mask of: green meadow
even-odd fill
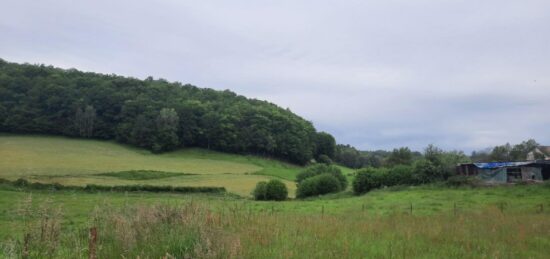
[[[292,198],[283,202],[253,201],[249,195],[256,182],[273,178],[282,179],[294,194],[295,185],[292,181],[301,168],[284,162],[252,156],[231,155],[199,149],[187,149],[158,155],[139,149],[104,141],[71,139],[58,137],[2,135],[0,139],[0,177],[12,180],[24,178],[32,182],[59,183],[66,185],[83,185],[87,184],[114,185],[138,184],[186,186],[223,186],[229,191],[224,194],[189,194],[134,192],[87,192],[76,190],[37,190],[0,183],[0,258],[88,258],[92,253],[99,258],[547,258],[550,245],[550,184],[487,187],[468,187],[450,188],[441,183],[412,187],[399,186],[375,190],[361,196],[355,196],[349,191],[301,200]],[[89,228],[96,228],[98,237],[91,249]],[[352,179],[353,169],[342,168],[345,175]]]
[[[80,186],[88,184],[109,185],[127,185],[143,183],[139,178],[146,178],[149,185],[195,186],[207,186],[224,187],[230,192],[245,196],[249,195],[257,182],[274,178],[278,178],[284,181],[292,194],[294,193],[295,185],[292,181],[301,168],[299,167],[272,159],[251,156],[228,154],[201,149],[192,148],[161,154],[154,154],[149,151],[106,141],[72,139],[63,137],[0,135],[0,178],[12,180],[23,178],[33,182],[54,183]]]
[[[122,255],[126,258],[160,258],[166,254],[179,258],[191,257],[212,258],[324,258],[328,257],[351,258],[375,257],[468,258],[545,258],[550,241],[550,189],[548,185],[483,188],[459,188],[451,189],[432,185],[412,188],[378,190],[358,197],[347,194],[333,195],[307,200],[294,200],[282,202],[258,202],[232,195],[196,194],[120,193],[86,193],[74,191],[30,191],[7,186],[0,186],[0,237],[5,256],[20,256],[24,234],[29,233],[34,237],[30,252],[45,257],[88,257],[87,229],[98,226],[100,235],[100,258],[116,258]],[[45,235],[53,236],[54,241],[38,238]],[[56,245],[53,251],[43,249],[48,245]],[[75,247],[75,239],[80,243]]]

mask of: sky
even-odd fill
[[[550,145],[550,0],[494,0],[472,1],[445,0],[325,1],[276,0],[270,1],[195,1],[173,0],[146,1],[84,0],[1,0],[0,11],[0,58],[12,62],[37,63],[96,72],[143,78],[149,76],[216,89],[227,89],[248,97],[266,100],[293,111],[313,123],[316,128],[334,135],[338,143],[349,144],[363,150],[388,149],[404,146],[420,151],[430,143],[448,150],[463,150],[468,152],[506,143],[518,143],[532,137],[542,144]]]

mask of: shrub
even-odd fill
[[[338,167],[332,165],[320,164],[315,164],[317,165],[310,166],[296,176],[296,182],[300,185],[305,179],[313,177],[318,175],[327,173],[333,175],[339,181],[342,190],[346,189],[348,184],[347,179]]]
[[[288,195],[288,191],[285,184],[279,180],[273,179],[268,182],[262,181],[258,182],[253,192],[253,197],[254,195],[255,200],[274,200],[279,201],[287,199]]]
[[[302,198],[319,195],[341,191],[342,189],[341,182],[334,175],[327,173],[322,174],[307,178],[300,183],[297,190],[297,197]]]
[[[254,197],[255,200],[267,200],[267,182],[263,181],[259,182],[258,182],[255,188],[252,193]]]
[[[267,198],[270,200],[275,200],[279,201],[287,199],[288,195],[288,191],[286,185],[282,182],[281,181],[276,179],[271,179],[267,184]]]
[[[388,186],[401,185],[405,185],[414,184],[413,177],[413,168],[412,166],[402,165],[398,165],[393,167],[388,170],[386,175],[384,178],[383,185]]]
[[[317,162],[328,165],[331,165],[332,164],[332,160],[326,155],[320,155],[317,160]]]
[[[432,162],[426,159],[422,159],[416,161],[413,166],[412,184],[422,184],[431,182],[443,179],[441,173],[441,169]]]
[[[383,179],[386,173],[382,171],[371,168],[367,168],[358,171],[354,179],[353,184],[353,190],[355,194],[362,194],[367,192],[373,189],[378,188],[383,185]]]

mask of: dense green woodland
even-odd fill
[[[302,165],[319,156],[333,158],[335,154],[335,140],[330,134],[317,132],[311,123],[296,115],[287,109],[283,109],[269,102],[246,98],[227,90],[222,91],[168,82],[162,79],[156,80],[150,77],[144,80],[113,75],[107,75],[55,68],[51,66],[9,63],[0,59],[0,132],[51,134],[102,139],[111,139],[160,152],[191,146],[236,153],[248,153],[276,157]]]

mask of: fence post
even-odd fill
[[[544,205],[542,204],[540,204],[536,207],[540,208],[538,209],[538,213],[543,213],[544,209]]]
[[[29,247],[29,246],[31,235],[28,233],[24,235],[24,244],[22,256],[23,259],[28,259],[30,254]]]
[[[90,227],[89,238],[89,259],[97,259],[96,249],[97,235],[97,229],[96,227],[92,227],[91,229]]]
[[[413,213],[413,206],[411,202],[410,204],[410,215],[414,214]]]
[[[324,215],[324,205],[322,205],[322,210],[321,213],[323,217]]]
[[[502,214],[503,213],[504,214],[505,207],[505,203],[504,202],[500,202],[499,204],[499,208]]]
[[[457,213],[457,210],[456,201],[454,204],[454,214],[456,217]]]

